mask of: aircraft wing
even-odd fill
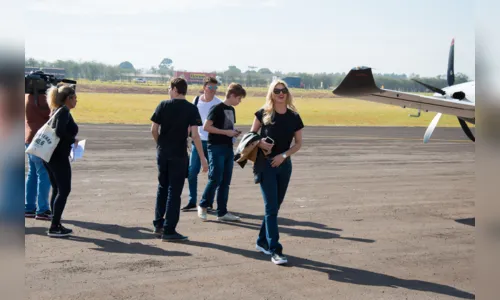
[[[438,97],[417,95],[419,94],[406,93],[390,90],[378,88],[375,83],[371,68],[362,67],[364,68],[356,68],[352,69],[337,88],[333,92],[335,95],[348,98],[354,98],[369,101],[377,102],[392,105],[400,106],[404,108],[410,108],[419,109],[426,112],[431,111],[469,119],[475,119],[475,104],[471,102],[461,101],[453,99],[446,99]]]

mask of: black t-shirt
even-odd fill
[[[157,107],[150,120],[160,125],[160,132],[158,140],[157,148],[170,158],[175,157],[183,157],[187,156],[187,144],[188,130],[190,126],[202,126],[201,116],[196,106],[184,99],[163,100]]]
[[[290,149],[291,142],[292,142],[296,131],[297,131],[305,127],[299,114],[289,109],[283,114],[275,113],[273,118],[271,124],[264,125],[263,120],[264,109],[261,109],[254,114],[262,124],[260,136],[263,137],[271,137],[274,141],[272,152],[268,155],[272,157],[283,153]]]
[[[78,126],[75,122],[72,116],[68,107],[62,105],[61,111],[57,112],[57,114],[53,120],[53,128],[55,128],[57,136],[60,137],[60,141],[54,150],[54,153],[63,157],[68,157],[70,153],[72,145],[74,142],[79,130]]]
[[[213,126],[219,129],[226,130],[230,129],[234,129],[234,125],[236,122],[235,111],[234,107],[227,105],[223,103],[218,104],[213,106],[209,111],[207,118],[207,120],[211,120],[213,122]],[[233,145],[233,138],[226,135],[224,135],[209,133],[208,138],[208,143],[214,145]]]

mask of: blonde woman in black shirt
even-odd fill
[[[271,83],[267,94],[265,106],[255,113],[255,117],[251,131],[256,132],[260,131],[261,139],[259,146],[265,154],[265,163],[260,175],[260,186],[264,201],[265,209],[265,215],[256,244],[256,249],[271,256],[271,261],[276,264],[287,264],[287,258],[283,254],[283,248],[279,241],[279,236],[277,218],[278,212],[285,197],[292,172],[292,162],[290,157],[300,149],[302,144],[302,129],[304,125],[293,103],[293,97],[284,81],[277,80]],[[295,143],[291,146],[293,140]]]

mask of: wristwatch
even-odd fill
[[[283,153],[282,156],[285,160],[287,157],[286,153]]]

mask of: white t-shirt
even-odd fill
[[[200,95],[199,98],[197,106],[203,123],[206,121],[210,108],[217,104],[223,102],[218,97],[214,96],[214,97],[210,102],[206,102],[201,99],[204,99],[204,95]],[[204,129],[203,131],[203,126],[198,126],[198,132],[202,141],[208,141],[208,131],[207,133]],[[195,97],[192,102],[194,104],[196,97]]]

